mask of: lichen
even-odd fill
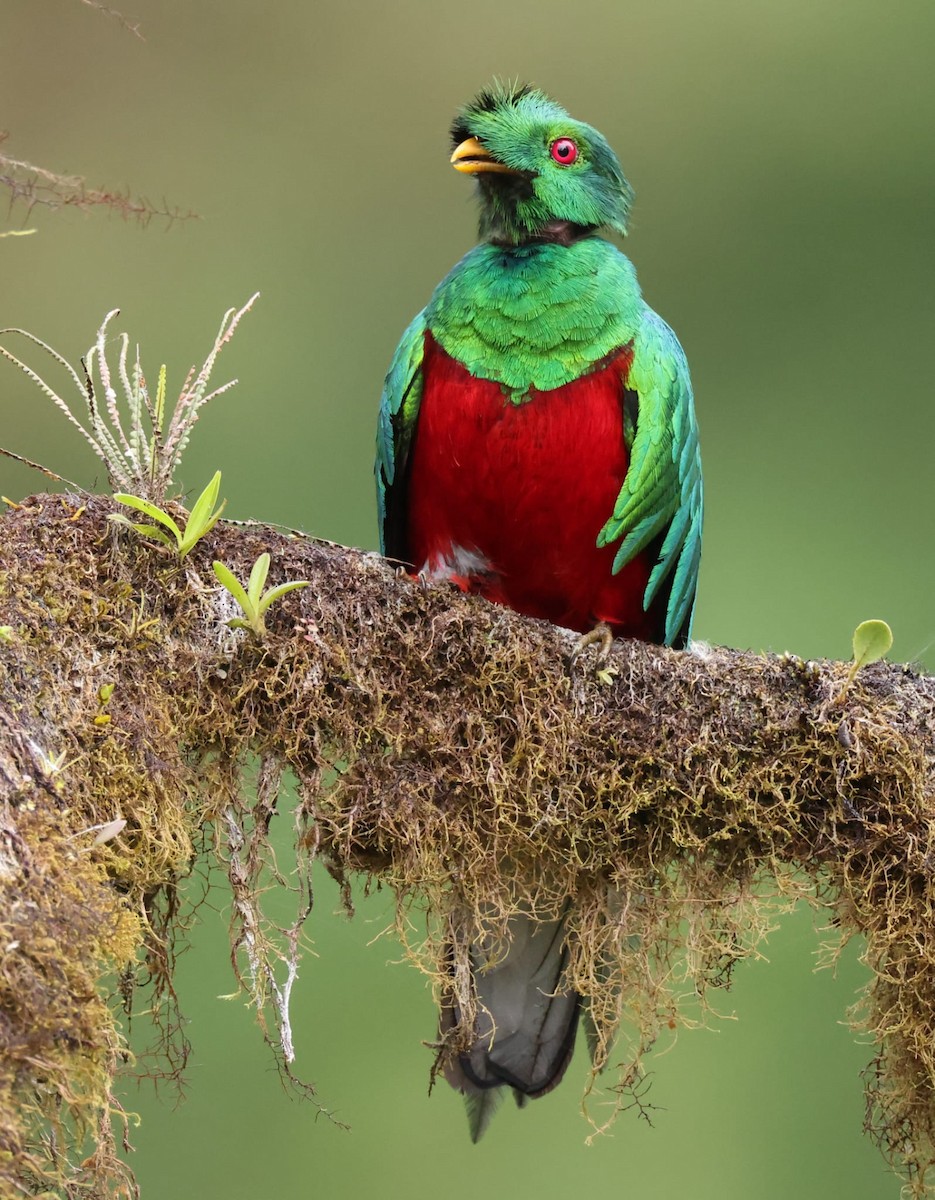
[[[0,1179],[26,1191],[55,1187],[71,1198],[133,1189],[132,1177],[115,1151],[112,1079],[125,1054],[117,1014],[138,988],[156,989],[170,1070],[182,1069],[185,1049],[172,1008],[173,937],[180,921],[175,889],[209,830],[232,889],[232,955],[286,1074],[292,1057],[287,1001],[312,900],[308,871],[316,855],[341,879],[356,871],[395,890],[400,932],[441,999],[460,985],[459,1004],[469,1022],[472,1000],[464,985],[468,943],[483,936],[503,943],[508,917],[521,910],[546,919],[570,904],[568,983],[587,997],[596,1059],[618,1108],[641,1103],[641,1063],[660,1031],[703,1017],[709,990],[726,985],[736,960],[755,953],[778,907],[805,893],[826,907],[844,937],[862,933],[873,978],[851,1020],[880,1046],[867,1075],[867,1128],[921,1196],[935,1156],[935,939],[932,922],[934,686],[901,669],[876,664],[845,685],[847,665],[711,650],[679,653],[645,645],[616,645],[610,676],[568,666],[569,634],[442,588],[423,591],[374,557],[253,527],[219,527],[182,563],[107,525],[108,502],[92,500],[81,514],[57,497],[39,497],[3,518],[0,623],[13,631],[0,647]],[[242,575],[266,551],[276,578],[314,581],[272,608],[264,640],[230,633],[229,605],[210,570],[217,558]],[[293,864],[276,864],[267,838],[285,769],[298,781]],[[295,892],[295,919],[278,923],[265,912],[262,893],[272,881]],[[439,1045],[440,1058],[457,1051],[466,1033],[456,1026]],[[93,830],[120,817],[127,825],[103,842]],[[242,787],[244,771],[260,762],[255,795]],[[121,993],[108,998],[103,981],[117,977]],[[102,713],[101,686],[115,684]]]

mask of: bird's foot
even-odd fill
[[[424,595],[429,589],[429,583],[423,573],[415,573],[410,570],[404,565],[398,565],[393,572],[397,580],[406,580],[418,586]]]
[[[596,624],[594,628],[580,637],[570,656],[570,666],[574,669],[577,665],[583,653],[591,646],[597,647],[593,665],[594,671],[600,681],[608,685],[616,672],[606,664],[612,648],[614,638],[611,628],[606,622],[601,621]]]
[[[472,589],[472,582],[469,577],[452,573],[440,574],[423,569],[417,575],[409,577],[416,580],[423,592],[428,592],[432,586],[440,583],[450,585],[463,593],[469,593]]]
[[[419,581],[426,590],[430,585],[447,584],[464,593],[485,592],[486,581],[493,577],[494,573],[490,563],[484,555],[477,551],[452,544],[445,553],[433,554],[424,562],[418,574]]]
[[[571,655],[571,662],[574,666],[583,652],[592,645],[598,646],[595,662],[596,667],[603,667],[609,656],[613,642],[613,634],[611,628],[606,622],[600,621],[591,630],[580,637]]]

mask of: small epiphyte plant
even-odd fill
[[[115,500],[141,512],[159,525],[132,522],[121,513],[110,514],[110,521],[128,526],[140,534],[176,550],[180,558],[185,558],[202,537],[212,529],[220,517],[226,504],[226,499],[215,509],[220,488],[221,472],[217,471],[194,504],[183,530],[169,514],[144,498],[131,494],[120,492],[114,494]]]
[[[111,682],[103,685],[98,689],[98,712],[94,719],[94,724],[99,727],[103,727],[111,723],[111,715],[105,711],[115,689],[115,683]]]
[[[872,619],[860,623],[854,631],[852,642],[853,650],[853,659],[849,667],[847,675],[838,693],[830,703],[830,707],[840,706],[845,703],[850,687],[860,670],[864,667],[884,658],[893,645],[893,635],[890,627],[884,620]]]
[[[863,622],[856,627],[853,637],[853,661],[848,672],[847,683],[851,682],[861,668],[885,657],[893,645],[893,635],[890,627],[884,620],[872,619]]]
[[[287,593],[308,586],[309,580],[293,581],[282,584],[263,592],[271,561],[269,553],[262,553],[254,563],[246,589],[220,560],[213,563],[213,570],[218,580],[237,602],[244,614],[244,618],[233,618],[228,623],[229,627],[249,629],[260,639],[266,635],[264,614],[274,602]]]
[[[163,505],[174,483],[174,475],[190,439],[191,431],[206,403],[235,386],[234,379],[208,392],[208,384],[218,355],[233,335],[242,317],[251,309],[259,293],[254,294],[242,308],[225,312],[216,340],[201,369],[190,368],[170,416],[166,411],[166,367],[160,367],[155,395],[151,396],[142,370],[138,346],[132,364],[129,360],[129,336],[120,333],[116,368],[108,362],[105,345],[108,326],[119,310],[108,312],[82,364],[83,379],[60,353],[30,332],[16,328],[0,329],[0,335],[18,334],[40,348],[67,372],[80,396],[80,404],[69,404],[32,368],[0,344],[0,355],[22,370],[64,414],[81,433],[105,466],[112,489],[141,497],[155,506]],[[4,450],[11,457],[37,467],[20,456]],[[86,420],[78,419],[77,410],[86,413]]]

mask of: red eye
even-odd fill
[[[576,143],[572,140],[568,138],[560,138],[551,143],[550,149],[550,153],[553,160],[561,165],[568,165],[575,162],[579,152]]]

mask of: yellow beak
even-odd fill
[[[524,172],[510,167],[494,158],[477,138],[471,137],[462,142],[454,151],[450,160],[452,166],[460,172],[470,174],[489,172],[507,173],[521,176]]]

